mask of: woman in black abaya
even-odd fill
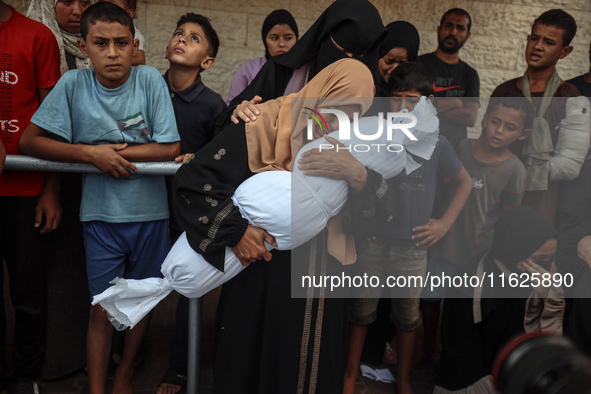
[[[375,44],[386,32],[378,11],[368,0],[337,0],[328,7],[308,30],[287,53],[272,57],[268,60],[248,87],[234,98],[226,111],[221,114],[215,126],[219,132],[227,126],[236,107],[244,101],[260,102],[297,92],[320,71],[333,62],[348,57],[358,58],[371,70],[375,81],[379,81],[378,60],[378,48]],[[247,123],[254,110],[254,105],[249,105],[239,117]],[[237,117],[232,120],[237,124]],[[255,100],[255,95],[261,98]]]
[[[548,221],[528,206],[521,205],[510,208],[496,225],[491,251],[482,258],[475,272],[468,273],[480,277],[486,272],[486,279],[482,287],[454,288],[448,291],[449,296],[445,301],[441,328],[443,349],[438,367],[435,393],[494,393],[491,375],[491,370],[498,352],[514,337],[522,333],[541,329],[558,333],[562,333],[562,320],[564,312],[564,300],[561,288],[551,287],[528,288],[510,287],[507,275],[512,273],[533,272],[540,274],[548,272],[543,267],[550,267],[550,273],[557,272],[553,260],[557,245],[555,229]],[[505,286],[501,287],[501,274],[505,274]],[[490,274],[495,285],[491,286]]]
[[[255,261],[259,257],[245,252],[243,241],[252,239],[248,231],[260,234],[262,230],[248,224],[230,198],[237,186],[258,171],[293,169],[292,161],[302,144],[308,117],[300,111],[304,106],[313,108],[328,107],[326,98],[338,97],[341,104],[346,100],[362,115],[370,105],[373,93],[370,70],[357,60],[343,59],[326,67],[296,95],[284,97],[261,104],[261,116],[256,122],[231,124],[177,172],[173,184],[175,210],[191,247],[218,269],[223,270],[226,247],[231,247],[243,263],[254,263],[223,286],[218,306],[214,376],[214,393],[342,393],[348,312],[345,300],[325,297],[329,290],[302,287],[301,275],[329,275],[342,269],[341,264],[327,252],[328,235],[326,229],[307,243],[292,251],[273,251],[271,261]],[[356,169],[368,175],[365,187],[355,194],[358,201],[373,201],[383,195],[377,192],[384,183],[380,175],[365,168],[356,161]],[[292,298],[292,278],[296,278],[302,293],[299,298]],[[273,185],[261,186],[261,193],[271,194]],[[293,106],[299,106],[295,111],[300,116],[292,116]],[[305,104],[293,97],[306,98]],[[349,167],[341,162],[340,169]],[[341,154],[351,155],[341,149]]]

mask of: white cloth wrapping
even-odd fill
[[[244,218],[255,226],[263,228],[274,236],[280,250],[290,250],[305,243],[324,228],[329,218],[337,214],[346,202],[348,191],[347,181],[306,176],[296,168],[292,172],[274,171],[256,174],[240,185],[232,198]],[[217,270],[189,246],[184,233],[173,246],[162,265],[163,278],[152,278],[140,280],[130,280],[115,278],[112,286],[94,298],[92,304],[100,304],[107,311],[114,326],[119,330],[134,326],[167,295],[174,290],[190,298],[198,298],[232,278],[244,269],[230,248],[226,248],[224,272]],[[385,123],[381,139],[369,142],[361,140],[353,135],[351,141],[343,141],[346,146],[384,144],[380,151],[358,152],[351,148],[351,154],[369,168],[380,173],[386,178],[391,178],[404,170],[408,173],[419,167],[410,154],[429,160],[438,139],[438,121],[434,106],[424,96],[412,112],[418,119],[417,125],[410,130],[417,140],[412,140],[401,131],[394,132],[392,140],[387,141]],[[384,119],[374,117],[359,119],[359,130],[375,132]],[[295,164],[302,153],[328,143],[323,138],[304,145],[296,158]],[[396,144],[404,146],[404,152],[398,153],[388,151],[385,146]],[[394,123],[408,123],[410,119],[398,118]],[[338,132],[333,132],[330,136],[338,139]],[[267,243],[267,247],[270,251],[272,246]]]
[[[590,102],[586,97],[582,96],[566,98],[566,116],[560,121],[558,139],[554,151],[554,155],[550,157],[550,168],[549,177],[550,181],[569,181],[574,179],[578,176],[586,155],[589,149],[589,144],[591,128],[590,114],[591,114]]]

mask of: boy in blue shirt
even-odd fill
[[[83,225],[87,260],[87,268],[90,292],[94,296],[104,291],[116,276],[136,279],[161,276],[160,267],[169,249],[167,192],[163,176],[142,175],[130,161],[150,161],[171,160],[179,155],[179,137],[166,84],[157,70],[146,66],[130,67],[139,42],[134,39],[133,21],[127,13],[119,7],[110,3],[99,3],[87,8],[81,19],[81,38],[78,42],[80,49],[92,61],[94,68],[69,71],[65,74],[33,117],[20,142],[21,150],[27,154],[51,160],[91,163],[104,174],[85,174],[80,216]],[[112,330],[107,313],[98,305],[91,308],[87,342],[87,357],[90,394],[104,393]],[[113,386],[113,392],[132,392],[133,362],[149,321],[145,319],[127,333],[122,359],[116,371]]]

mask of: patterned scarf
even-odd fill
[[[84,56],[78,47],[77,42],[78,38],[82,38],[80,34],[72,34],[65,31],[59,26],[55,9],[56,4],[60,0],[32,0],[26,16],[32,19],[42,23],[50,29],[56,38],[60,52],[60,71],[62,75],[69,70],[66,58],[66,53],[75,57],[76,69],[93,68],[89,58]],[[91,4],[97,0],[90,0]]]

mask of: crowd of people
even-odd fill
[[[245,62],[235,74],[226,100],[203,84],[200,73],[213,67],[221,43],[208,17],[193,13],[181,15],[164,52],[170,68],[163,75],[145,63],[144,38],[134,26],[136,0],[32,0],[27,17],[0,0],[0,255],[6,264],[16,317],[14,359],[9,377],[4,346],[0,346],[0,388],[15,394],[40,393],[41,371],[51,358],[58,365],[53,377],[87,366],[91,394],[104,393],[109,362],[116,364],[112,393],[132,393],[134,371],[150,315],[123,334],[119,346],[114,346],[112,320],[102,306],[87,303],[109,288],[114,278],[137,279],[162,277],[161,266],[174,242],[183,243],[223,273],[226,253],[233,253],[246,268],[223,285],[218,303],[214,363],[215,393],[354,393],[361,361],[397,363],[396,392],[411,393],[412,364],[439,353],[435,393],[494,393],[491,371],[496,355],[515,335],[536,330],[569,336],[581,350],[591,356],[591,326],[587,314],[591,259],[591,117],[591,72],[564,82],[555,66],[572,52],[577,26],[573,17],[561,9],[548,10],[535,19],[526,38],[524,75],[500,84],[486,102],[480,137],[468,140],[467,128],[475,126],[481,101],[479,73],[459,57],[473,23],[466,9],[453,8],[444,13],[437,29],[438,47],[421,56],[418,30],[407,20],[385,24],[369,0],[335,0],[300,38],[297,22],[287,10],[274,10],[264,21],[261,32],[266,56]],[[295,177],[323,177],[348,183],[348,200],[325,228],[292,250],[277,250],[274,236],[251,222],[232,195],[245,180],[265,171],[292,171]],[[336,109],[354,122],[392,112],[425,116],[436,107],[439,135],[424,138],[407,155],[398,175],[385,177],[327,134],[341,126]],[[188,298],[179,297],[169,368],[156,390],[158,394],[184,392],[187,378]],[[367,286],[330,294],[326,286],[309,286],[294,292],[293,278],[340,276],[391,278],[432,278],[425,286]],[[2,170],[5,156],[24,154],[55,161],[90,163],[101,171],[84,175]],[[141,174],[133,162],[171,160],[183,163],[174,177]],[[478,287],[427,286],[434,281],[466,275],[492,278]],[[528,286],[504,292],[494,285],[526,274]],[[297,153],[307,142],[322,138],[330,148]],[[261,200],[273,202],[273,185],[260,185]],[[415,349],[418,328],[424,328],[424,346]],[[306,115],[323,113],[315,127]],[[568,275],[574,281],[537,280]],[[0,332],[6,333],[3,307]],[[60,352],[69,362],[58,363]]]

